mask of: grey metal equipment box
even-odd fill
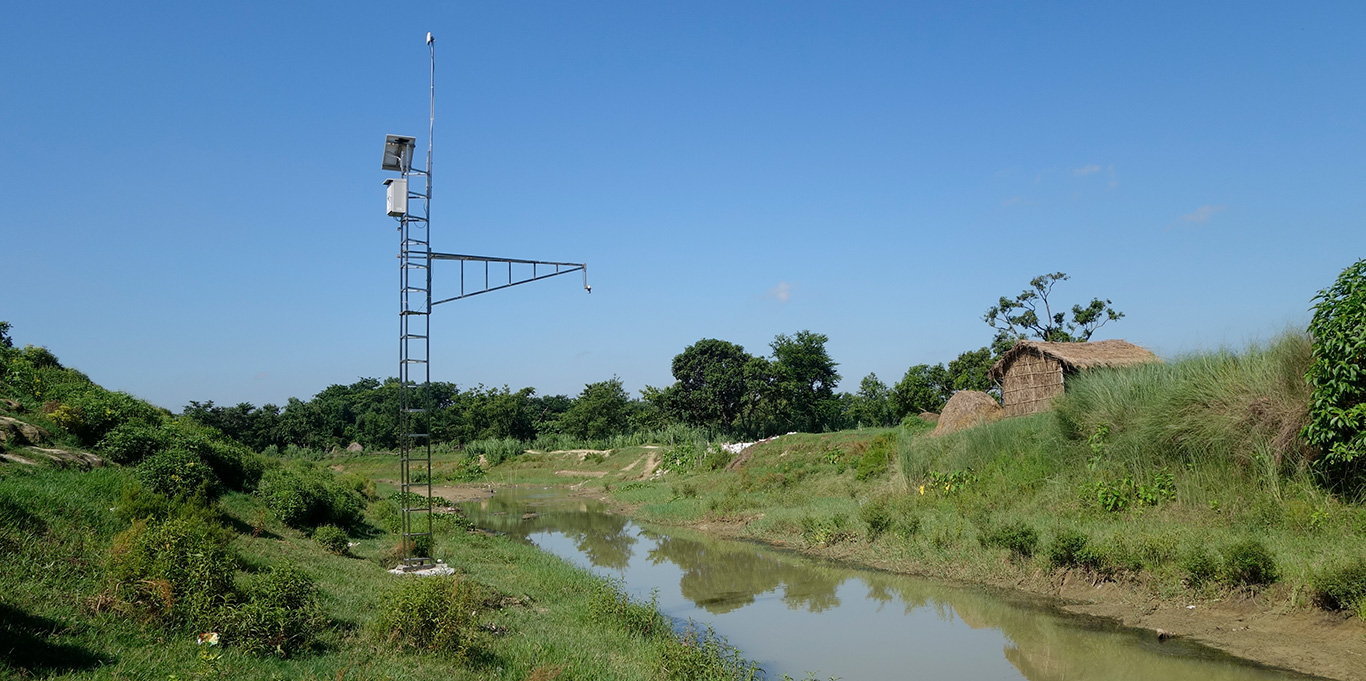
[[[389,216],[400,217],[408,213],[408,178],[389,178],[383,182],[387,186],[386,211]]]

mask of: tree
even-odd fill
[[[673,358],[672,373],[677,382],[671,389],[676,393],[665,400],[685,423],[726,430],[731,429],[744,407],[746,390],[745,367],[753,357],[744,351],[743,347],[726,341],[714,339],[701,339]]]
[[[947,371],[948,386],[954,391],[965,390],[989,391],[995,387],[995,383],[989,376],[989,371],[995,359],[990,348],[984,347],[974,351],[965,351],[948,364]]]
[[[879,427],[891,424],[890,390],[878,379],[875,373],[871,373],[861,380],[859,390],[853,398],[849,411],[849,417],[857,425]]]
[[[588,384],[571,406],[561,417],[559,423],[564,432],[582,439],[600,439],[623,433],[626,429],[629,421],[630,401],[619,378],[615,377],[607,381]]]
[[[1053,312],[1049,298],[1056,283],[1070,278],[1066,273],[1058,272],[1038,276],[1030,281],[1030,286],[1014,298],[1001,297],[998,303],[990,308],[984,316],[984,321],[998,331],[991,346],[997,356],[1006,351],[1018,340],[1029,338],[1053,342],[1084,342],[1089,340],[1094,332],[1108,322],[1120,320],[1124,315],[1111,307],[1111,300],[1095,298],[1085,306],[1073,305],[1071,309],[1071,320],[1067,319],[1066,312]]]
[[[826,335],[803,330],[790,337],[780,333],[771,344],[779,392],[787,409],[786,415],[798,429],[808,432],[819,432],[836,419],[840,412],[839,403],[833,394],[840,378],[835,369],[836,365],[824,347],[828,339]]]
[[[1366,260],[1359,260],[1341,273],[1332,287],[1319,292],[1315,298],[1314,315],[1308,328],[1312,341],[1313,360],[1305,377],[1311,387],[1309,422],[1301,432],[1306,442],[1322,451],[1319,467],[1327,469],[1331,484],[1362,483],[1362,479],[1350,480],[1345,478],[1361,475],[1362,459],[1366,459]]]
[[[11,328],[12,328],[10,323],[6,321],[0,321],[0,348],[8,349],[13,347],[13,342],[9,334]]]
[[[909,414],[940,411],[951,394],[948,372],[942,364],[918,364],[909,368],[903,377],[893,388],[890,395],[890,402],[892,415],[897,421]]]

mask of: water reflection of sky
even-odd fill
[[[1148,635],[1007,602],[991,593],[897,575],[828,565],[743,542],[722,541],[695,533],[642,528],[619,516],[605,514],[593,501],[558,499],[553,492],[519,492],[501,494],[468,507],[476,524],[529,539],[539,547],[601,575],[620,579],[630,593],[645,600],[656,593],[660,608],[670,616],[711,626],[777,679],[783,672],[799,679],[809,672],[850,681],[865,679],[1028,679],[1032,681],[1118,679],[1185,679],[1205,681],[1302,678],[1233,662],[1209,651],[1180,642],[1159,643]],[[523,518],[528,503],[536,504],[537,515]]]

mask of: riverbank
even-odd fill
[[[368,681],[387,679],[672,679],[751,678],[752,666],[703,632],[678,634],[651,603],[626,598],[612,583],[513,538],[468,530],[457,514],[438,517],[435,555],[457,571],[453,578],[394,576],[396,536],[386,528],[394,510],[392,500],[370,497],[363,518],[342,535],[341,548],[324,546],[323,532],[298,530],[277,520],[258,495],[230,492],[211,502],[188,500],[161,507],[139,494],[130,468],[106,467],[86,471],[35,466],[0,466],[0,546],[8,566],[0,575],[0,676],[55,678],[302,679]],[[151,567],[165,575],[149,582],[161,595],[149,600],[133,599],[119,575],[129,567],[124,557],[145,549],[158,552]],[[222,569],[231,580],[224,602],[205,611],[180,610],[197,595],[182,588],[182,580]],[[175,538],[152,547],[138,542],[145,531]],[[262,584],[290,602],[283,608],[264,600]],[[295,622],[305,612],[306,626],[275,626]],[[435,589],[412,591],[423,583],[437,584]]]

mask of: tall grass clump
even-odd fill
[[[1311,360],[1310,340],[1304,333],[1289,332],[1265,346],[1255,346],[1241,353],[1225,351],[1191,356],[1168,363],[1156,363],[1115,370],[1092,370],[1068,379],[1067,392],[1053,402],[1060,433],[1073,443],[1085,441],[1099,431],[1108,433],[1103,455],[1109,462],[1134,471],[1165,465],[1231,465],[1270,480],[1302,469],[1311,454],[1299,434],[1307,421],[1309,389],[1303,378]]]

